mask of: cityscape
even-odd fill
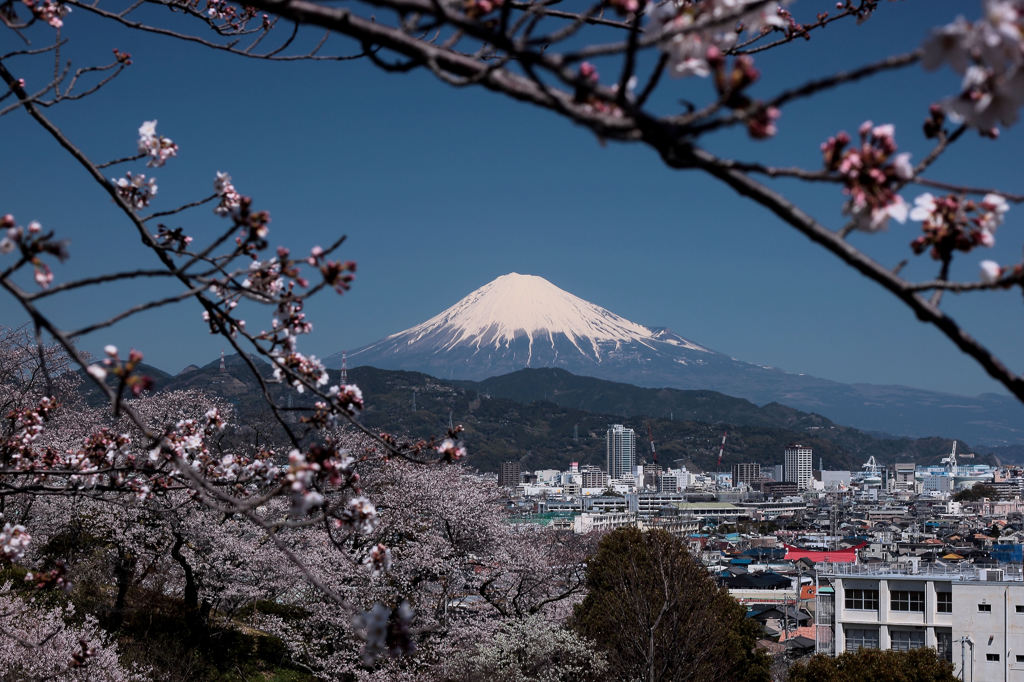
[[[892,463],[882,467],[872,456],[859,471],[834,471],[814,467],[813,448],[794,442],[779,453],[779,464],[735,463],[729,472],[692,473],[684,467],[658,462],[654,439],[638,448],[635,429],[612,423],[606,433],[607,467],[572,464],[568,470],[522,471],[518,461],[503,462],[498,481],[507,494],[517,523],[546,525],[577,533],[606,532],[620,528],[661,529],[682,538],[707,569],[763,628],[763,646],[795,659],[816,653],[834,656],[864,648],[899,651],[933,647],[961,679],[996,680],[1024,673],[1024,630],[1015,620],[1024,618],[1024,541],[1024,469],[969,463],[975,455],[957,452],[957,442],[938,464]]]

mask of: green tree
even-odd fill
[[[955,682],[952,664],[939,658],[935,648],[921,648],[905,652],[862,649],[855,653],[845,653],[835,658],[823,655],[817,655],[791,666],[788,682]]]
[[[586,579],[588,594],[575,610],[573,625],[580,633],[594,640],[606,652],[610,678],[653,681],[742,679],[747,681],[768,680],[768,658],[754,649],[759,627],[745,617],[745,609],[730,597],[691,556],[683,542],[664,531],[643,532],[632,528],[618,530],[603,537],[595,556],[588,563]]]
[[[991,486],[983,484],[976,484],[971,487],[961,490],[954,494],[953,501],[975,501],[986,497],[992,499],[998,497],[997,491]]]

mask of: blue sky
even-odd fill
[[[423,73],[384,75],[365,62],[277,64],[250,61],[162,38],[122,30],[77,11],[65,19],[66,55],[85,64],[106,61],[113,47],[132,52],[134,64],[123,77],[92,97],[48,112],[94,160],[132,154],[139,123],[150,118],[182,147],[178,158],[154,172],[161,186],[156,209],[208,194],[216,170],[229,171],[239,189],[273,214],[271,240],[301,252],[347,233],[342,256],[360,263],[355,287],[343,297],[324,296],[309,308],[317,329],[304,347],[322,356],[360,346],[426,319],[493,278],[512,271],[544,276],[558,286],[637,322],[664,327],[740,359],[849,382],[892,383],[970,394],[1001,389],[935,331],[921,324],[902,305],[762,210],[707,177],[666,169],[652,152],[636,145],[601,144],[592,134],[546,112],[480,90],[454,89]],[[83,172],[27,117],[16,113],[4,118],[4,209],[24,223],[35,218],[71,241],[71,261],[55,268],[58,281],[108,268],[152,264],[132,233]],[[777,139],[759,144],[728,132],[704,141],[717,154],[781,165],[820,166],[818,143],[841,128],[854,133],[861,121],[894,122],[901,147],[918,159],[930,149],[919,130],[929,104],[958,90],[958,77],[948,70],[929,75],[914,66],[784,109]],[[944,0],[881,3],[876,16],[861,26],[836,27],[757,61],[766,75],[755,91],[765,96],[806,79],[917,47],[931,26],[978,13],[978,3]],[[143,349],[147,360],[170,371],[214,358],[225,344],[205,333],[193,304],[138,317],[85,343],[94,352],[109,342]],[[1019,125],[995,144],[971,134],[935,167],[932,177],[1021,191]],[[1024,368],[1019,292],[950,298],[947,309],[1017,369]],[[68,327],[164,291],[155,285],[135,283],[57,302],[52,309]],[[888,265],[911,257],[911,273],[934,274],[931,260],[912,257],[907,246],[918,231],[910,222],[881,235],[852,238]],[[1013,208],[992,252],[967,255],[955,272],[974,279],[981,257],[1017,262],[1024,211]],[[842,197],[835,186],[777,185],[826,224],[838,226]],[[663,101],[708,98],[711,84],[692,79],[664,82]],[[179,222],[196,236],[214,234],[223,224],[205,208]],[[798,19],[833,4],[800,0],[791,7]],[[1,300],[0,311],[9,325],[22,318],[11,301]],[[30,85],[46,73],[26,69]]]

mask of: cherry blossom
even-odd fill
[[[944,62],[963,77],[960,94],[943,102],[943,107],[952,118],[989,133],[1001,125],[1009,126],[1017,121],[1020,109],[1024,104],[1024,43],[1024,7],[1019,0],[984,0],[984,17],[971,24],[961,16],[952,23],[935,30],[923,45],[922,65],[927,69],[938,69]]]
[[[157,193],[156,179],[152,177],[147,180],[145,174],[133,174],[127,171],[124,177],[111,180],[121,198],[137,210],[146,207]]]
[[[139,152],[149,157],[146,165],[150,167],[158,167],[163,166],[168,158],[176,156],[178,151],[178,146],[169,138],[157,135],[155,130],[157,121],[153,120],[144,122],[140,127],[138,145]]]
[[[779,12],[778,5],[788,4],[788,0],[775,5],[754,0],[702,0],[695,2],[670,0],[662,3],[649,2],[647,6],[648,20],[645,30],[649,36],[658,39],[660,48],[669,56],[669,73],[676,77],[694,76],[705,77],[711,74],[710,54],[712,58],[716,50],[727,50],[737,42],[736,26],[741,26],[749,35],[757,35],[764,31],[787,26],[787,21]],[[748,5],[755,7],[746,10]]]
[[[929,193],[924,193],[915,198],[915,207],[910,213],[910,219],[922,222],[923,235],[914,240],[911,245],[916,254],[931,248],[932,258],[947,261],[955,250],[967,252],[977,246],[992,247],[995,242],[995,231],[1001,224],[1008,209],[1008,205],[1004,197],[991,193],[984,196],[980,202],[965,200],[961,196],[954,195],[938,198]]]
[[[45,22],[55,29],[59,29],[63,27],[63,17],[70,13],[71,8],[63,3],[56,0],[23,0],[24,4],[30,9],[35,17]]]
[[[392,564],[391,550],[382,544],[378,543],[371,548],[363,562],[371,568],[371,575],[376,578],[383,573],[391,570]]]
[[[31,537],[24,525],[5,523],[3,528],[0,532],[0,557],[8,561],[14,561],[22,558],[31,540]]]
[[[221,216],[226,216],[239,207],[241,201],[241,197],[237,192],[232,182],[231,176],[228,173],[217,171],[214,183],[214,188],[216,196],[220,197],[220,201],[214,209],[214,213]]]
[[[893,125],[875,125],[869,120],[860,125],[859,133],[861,145],[850,147],[851,137],[843,131],[821,144],[826,169],[837,172],[843,180],[845,194],[850,197],[843,207],[843,212],[851,217],[854,228],[868,233],[886,229],[890,217],[900,223],[905,222],[909,209],[897,190],[900,182],[909,178],[914,172],[907,153],[895,155],[896,147]]]
[[[997,281],[1003,273],[1003,269],[996,261],[988,260],[984,260],[980,262],[980,273],[981,281],[987,284],[991,284]]]
[[[439,454],[447,460],[456,461],[465,457],[466,453],[466,448],[462,444],[457,442],[452,438],[445,438],[436,449]]]

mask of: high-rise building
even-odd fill
[[[521,467],[519,461],[506,461],[502,463],[499,479],[499,486],[503,488],[514,488],[519,485],[521,476]]]
[[[738,463],[732,465],[732,484],[734,488],[744,484],[750,486],[761,479],[761,466],[757,463]]]
[[[608,428],[606,436],[607,469],[610,479],[632,478],[635,474],[635,433],[633,429],[627,428],[620,424],[613,424]]]
[[[795,443],[787,446],[784,452],[784,481],[796,483],[798,490],[810,489],[812,476],[812,463],[813,451],[811,447]]]

